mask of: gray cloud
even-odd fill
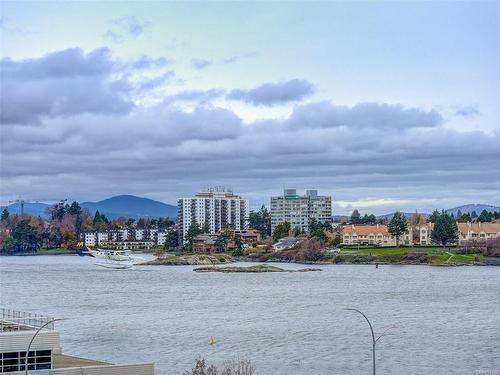
[[[222,88],[204,91],[188,90],[164,97],[159,104],[147,107],[131,97],[137,91],[148,90],[168,82],[169,71],[131,81],[127,78],[133,62],[114,61],[105,48],[86,54],[76,49],[22,61],[2,60],[2,120],[0,143],[2,197],[66,197],[69,193],[73,199],[96,199],[119,193],[139,194],[171,202],[208,184],[226,185],[249,197],[254,207],[267,202],[268,195],[278,193],[283,185],[300,188],[319,188],[322,192],[332,194],[344,211],[356,207],[356,201],[364,198],[376,201],[387,198],[383,206],[373,205],[372,212],[385,213],[390,209],[425,210],[473,202],[500,203],[500,129],[490,133],[479,131],[457,131],[446,125],[440,112],[395,104],[363,103],[348,107],[325,102],[296,105],[289,117],[245,123],[232,111],[208,103],[227,94]],[[192,110],[186,111],[174,105],[178,102],[190,102]],[[157,66],[141,63],[135,68],[151,68],[156,72]],[[37,126],[16,126],[11,123],[29,123],[37,121]]]
[[[435,127],[443,123],[443,119],[440,113],[434,110],[430,111],[426,111],[415,108],[405,108],[401,105],[397,105],[372,103],[364,103],[358,104],[352,107],[332,105],[330,102],[319,102],[300,106],[296,108],[288,123],[293,127],[326,127],[324,128],[335,127],[368,128],[378,129],[389,128]]]
[[[127,62],[114,60],[108,48],[102,48],[86,53],[80,49],[74,48],[48,54],[40,58],[15,61],[7,58],[0,60],[0,68],[2,72],[0,119],[3,125],[14,124],[38,124],[43,117],[71,116],[86,113],[104,114],[108,115],[129,113],[135,106],[133,95],[139,95],[145,90],[149,90],[165,82],[175,74],[171,72],[161,72],[153,77],[143,78],[139,75],[145,70],[164,68],[169,62],[163,58],[156,59],[145,57]]]
[[[192,59],[191,62],[192,67],[198,70],[201,70],[206,68],[213,63],[212,62],[212,61],[204,59]]]
[[[255,205],[265,202],[267,191],[277,193],[282,185],[302,187],[317,187],[334,195],[335,199],[351,201],[366,197],[391,198],[396,208],[398,200],[406,202],[406,209],[421,208],[440,201],[453,203],[471,196],[470,191],[481,191],[481,200],[496,203],[500,186],[500,151],[497,146],[500,141],[500,133],[488,134],[477,131],[462,133],[438,126],[408,127],[408,123],[413,124],[413,111],[403,112],[394,117],[402,123],[381,128],[373,127],[297,127],[293,124],[296,113],[285,119],[266,123],[260,122],[243,126],[241,120],[230,111],[212,106],[200,106],[189,112],[162,104],[154,108],[142,109],[117,117],[87,114],[65,119],[52,118],[44,121],[43,128],[7,127],[3,132],[2,156],[3,161],[2,176],[6,192],[32,193],[33,186],[42,191],[59,185],[86,199],[89,191],[98,192],[103,196],[125,192],[147,195],[172,202],[178,196],[190,193],[207,184],[225,184],[251,196]],[[316,110],[314,104],[294,110],[299,112],[310,111],[312,115]],[[389,203],[375,211],[381,213],[391,207]],[[373,107],[376,118],[378,108]]]
[[[112,20],[110,23],[110,27],[104,35],[104,39],[116,43],[120,43],[124,42],[128,38],[135,38],[139,36],[144,33],[145,29],[149,26],[149,23],[145,21],[134,16],[127,16]]]
[[[476,116],[480,114],[480,113],[479,109],[477,105],[467,105],[469,106],[458,107],[455,111],[455,115],[458,116],[467,118]]]
[[[298,101],[314,93],[315,91],[314,86],[306,80],[294,79],[288,81],[276,83],[267,83],[250,90],[235,89],[228,93],[227,98],[233,100],[239,100],[256,105],[263,106],[270,106],[280,104],[285,104],[289,102]]]

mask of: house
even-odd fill
[[[192,249],[194,253],[204,254],[217,252],[218,248],[218,239],[219,235],[213,234],[199,234],[193,238]]]
[[[300,238],[292,237],[286,237],[279,239],[273,246],[273,250],[276,251],[280,251],[290,249],[296,246],[301,240]]]
[[[242,242],[245,244],[251,244],[262,241],[261,240],[261,235],[260,231],[253,229],[250,229],[246,230],[238,230],[234,231],[234,235],[240,237]]]

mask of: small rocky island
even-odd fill
[[[217,267],[213,266],[196,268],[193,270],[196,272],[211,272],[234,273],[255,273],[278,272],[300,272],[321,271],[321,269],[315,268],[289,269],[283,269],[278,267],[267,265],[256,265],[252,266],[245,267],[231,266]]]
[[[142,265],[212,265],[217,264],[232,263],[234,259],[230,256],[225,254],[216,255],[183,255],[179,256],[173,255],[159,257],[153,260],[139,264]]]

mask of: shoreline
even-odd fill
[[[272,263],[312,265],[373,265],[418,266],[420,265],[438,267],[487,266],[500,266],[500,258],[494,257],[487,257],[484,262],[457,262],[453,261],[438,263],[433,263],[428,261],[394,259],[394,261],[388,261],[388,257],[378,260],[368,260],[357,258],[350,260],[344,258],[340,259],[332,258],[327,260],[313,261],[304,261],[285,260],[277,258],[270,258],[266,260],[260,260],[249,256],[234,257],[228,254],[220,253],[222,254],[198,254],[170,255],[164,258],[157,258],[153,260],[138,264],[137,266],[161,265],[166,266],[191,265],[213,265],[237,263],[254,263],[261,264]],[[41,256],[77,256],[74,250],[60,250],[56,251],[46,251],[35,253],[7,254],[0,254],[0,257],[18,257]]]

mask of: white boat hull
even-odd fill
[[[131,262],[122,261],[104,260],[99,260],[93,263],[95,264],[95,265],[111,269],[129,269],[133,267],[135,265]]]

